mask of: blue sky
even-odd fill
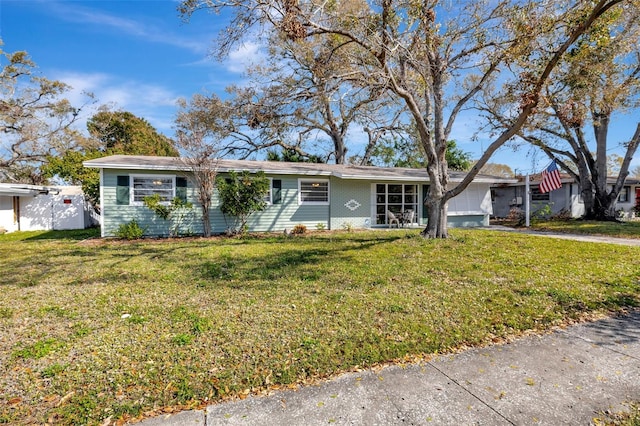
[[[241,79],[243,66],[258,54],[256,45],[248,44],[223,63],[215,62],[209,55],[213,40],[222,26],[221,18],[207,13],[200,13],[188,24],[181,21],[176,10],[177,2],[166,0],[110,1],[0,0],[0,33],[6,51],[26,50],[37,64],[42,76],[63,81],[75,88],[69,97],[75,105],[82,103],[81,91],[93,92],[99,104],[110,104],[145,118],[166,135],[172,136],[172,122],[176,111],[175,104],[179,97],[189,97],[195,93],[223,93],[224,87]]]
[[[260,56],[259,41],[245,44],[221,64],[209,56],[213,41],[226,23],[224,17],[202,12],[196,13],[188,23],[182,22],[176,10],[178,2],[173,0],[86,0],[82,1],[56,0],[0,0],[0,36],[4,42],[4,51],[26,50],[39,67],[39,71],[44,77],[64,81],[73,87],[73,91],[67,96],[75,106],[83,103],[82,91],[93,92],[99,104],[111,104],[114,108],[129,111],[146,119],[160,131],[169,137],[173,136],[172,124],[176,111],[176,100],[181,97],[188,98],[197,93],[224,95],[224,88],[230,84],[241,82],[244,67]],[[540,171],[549,161],[542,155],[527,158],[526,151],[514,152],[504,147],[490,162],[506,164],[522,173]],[[473,115],[467,115],[458,121],[453,136],[460,148],[478,158],[482,148],[488,146],[488,141],[473,143],[470,139],[478,125]],[[627,118],[620,122],[611,138],[611,146],[632,136],[636,122]],[[363,140],[362,135],[355,131],[351,135],[351,143]],[[349,149],[351,153],[357,153],[357,147]],[[89,109],[87,117],[94,112]]]

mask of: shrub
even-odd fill
[[[135,219],[124,224],[120,224],[115,234],[118,238],[130,240],[141,239],[146,231],[146,227],[144,228],[140,227],[140,226]]]
[[[554,215],[551,216],[551,219],[556,220],[568,220],[572,219],[571,213],[568,209],[564,208],[558,212]]]
[[[509,211],[507,218],[508,221],[517,223],[519,225],[523,225],[525,222],[525,216],[524,211],[520,208],[516,207],[512,207]]]
[[[348,232],[352,232],[354,228],[352,223],[348,222],[346,222],[342,224],[342,229]]]
[[[248,229],[247,221],[249,216],[255,212],[263,211],[267,205],[265,198],[269,191],[270,182],[263,172],[252,174],[247,171],[239,173],[230,170],[227,176],[217,178],[218,195],[220,200],[220,209],[225,217],[225,222],[230,217],[231,223],[227,222],[229,234],[245,233]]]
[[[531,219],[534,221],[539,221],[544,220],[548,218],[552,215],[552,209],[551,207],[553,203],[549,203],[549,204],[542,205],[539,209],[536,210],[531,213]]]
[[[296,225],[292,228],[291,233],[293,235],[299,235],[304,234],[307,232],[307,228],[306,226],[302,224],[297,224],[299,225]]]
[[[189,211],[193,209],[193,204],[179,197],[174,197],[169,204],[163,202],[161,197],[157,194],[144,197],[143,201],[145,206],[154,212],[156,216],[169,223],[169,235],[170,237],[179,235],[181,226],[185,219]]]
[[[324,231],[326,228],[325,224],[321,222],[315,225],[316,229],[316,230],[320,231]]]

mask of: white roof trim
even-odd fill
[[[234,170],[246,170],[252,173],[260,172],[270,175],[322,176],[353,180],[411,182],[430,182],[425,169],[384,168],[376,167],[337,165],[305,163],[278,163],[283,167],[277,166],[271,162],[266,162],[242,160],[229,160],[221,159],[217,170],[222,173]],[[161,157],[123,156],[119,155],[86,161],[82,163],[86,167],[105,169],[188,172],[192,169],[178,157]],[[474,178],[474,183],[501,184],[515,183],[516,179],[511,179],[481,175]],[[456,172],[450,176],[450,182],[460,182],[466,176],[461,172]]]
[[[29,195],[33,196],[37,195],[41,193],[58,192],[61,190],[56,187],[43,186],[24,184],[14,184],[0,183],[0,195],[11,196]]]

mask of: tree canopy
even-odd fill
[[[546,86],[535,118],[520,130],[519,135],[522,139],[542,149],[550,159],[554,160],[580,184],[587,219],[616,220],[615,204],[629,171],[629,165],[640,143],[640,122],[636,121],[636,132],[629,128],[628,139],[616,141],[624,150],[624,157],[610,155],[611,143],[609,136],[611,120],[615,114],[637,113],[640,103],[640,9],[636,2],[629,2],[604,14],[565,55]],[[505,126],[504,117],[510,104],[503,101],[513,95],[507,92],[502,99],[492,98],[485,107],[496,127]],[[610,188],[607,177],[616,177],[616,183]]]
[[[40,168],[48,156],[62,154],[78,146],[79,135],[71,126],[77,121],[81,108],[72,106],[68,100],[62,97],[71,88],[64,83],[48,79],[36,74],[36,65],[25,51],[10,53],[1,50],[2,43],[0,39],[0,55],[3,59],[3,65],[0,71],[0,135],[0,181],[44,184],[46,179],[42,174]]]
[[[375,147],[372,152],[369,163],[375,165],[390,167],[425,168],[427,165],[426,157],[423,152],[420,145],[413,139],[405,137],[395,137],[391,138],[383,138]],[[464,171],[471,169],[472,164],[471,155],[458,147],[456,141],[452,140],[447,142],[447,149],[445,155],[449,170]]]
[[[88,138],[81,138],[83,142],[74,149],[67,150],[60,154],[48,154],[43,169],[43,175],[50,178],[55,176],[73,185],[81,185],[85,194],[90,202],[95,206],[99,205],[99,170],[83,168],[82,162],[108,155],[122,154],[135,155],[170,156],[180,156],[172,140],[161,134],[145,120],[136,116],[130,112],[101,110],[87,121]]]
[[[87,129],[91,137],[96,141],[98,149],[105,152],[118,153],[125,153],[131,155],[179,156],[172,140],[159,132],[145,119],[126,111],[111,111],[105,110],[93,115],[87,122]]]
[[[298,44],[311,42],[319,46],[330,46],[332,55],[340,55],[340,73],[334,74],[338,82],[376,95],[377,99],[387,98],[415,121],[421,147],[425,154],[430,182],[427,200],[428,224],[422,235],[428,237],[447,237],[447,202],[466,188],[495,151],[514,136],[536,110],[547,80],[564,55],[603,14],[619,5],[629,4],[632,0],[613,0],[556,2],[551,0],[514,2],[506,1],[455,2],[432,0],[409,2],[398,0],[336,2],[279,0],[261,1],[229,0],[184,0],[179,9],[186,17],[200,9],[229,10],[233,19],[220,35],[217,50],[222,57],[256,27]],[[461,111],[472,106],[481,92],[500,97],[507,86],[516,95],[510,106],[511,115],[506,118],[508,125],[498,133],[463,181],[450,187],[446,152],[451,133]]]

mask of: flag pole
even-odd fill
[[[530,179],[529,174],[527,174],[525,180],[525,226],[528,227],[530,226],[530,202],[529,198],[530,190]]]

